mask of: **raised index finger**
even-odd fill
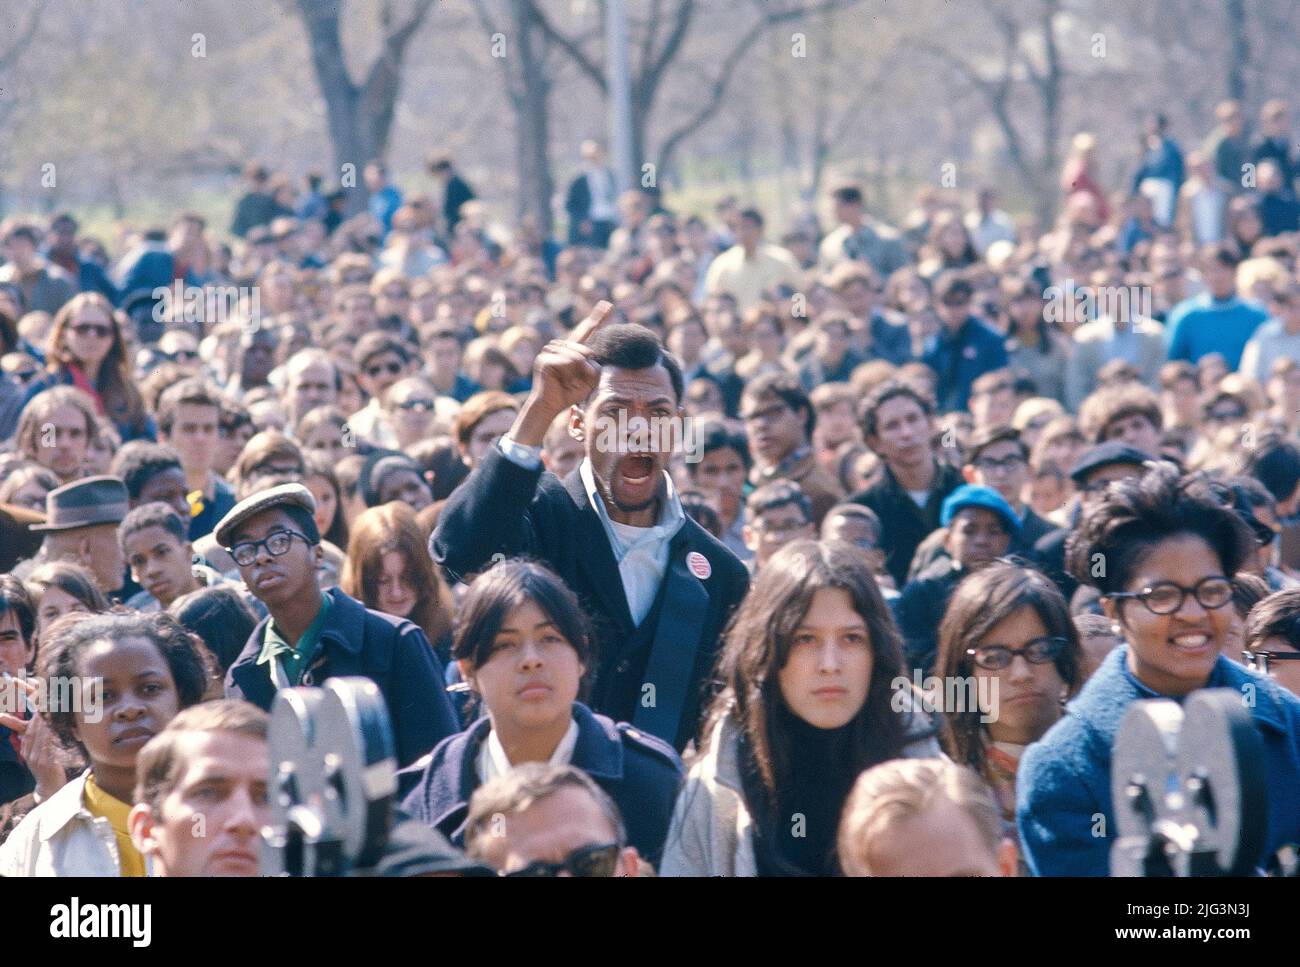
[[[574,328],[568,337],[568,341],[584,344],[600,329],[612,314],[613,306],[609,301],[601,300],[593,308],[587,317]]]

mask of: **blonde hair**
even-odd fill
[[[1238,265],[1236,278],[1238,296],[1247,299],[1253,298],[1253,290],[1259,283],[1264,283],[1272,290],[1289,285],[1290,275],[1282,264],[1274,258],[1261,256],[1246,259]]]
[[[1015,429],[1022,431],[1037,417],[1045,413],[1051,414],[1053,419],[1068,415],[1059,401],[1045,397],[1034,397],[1023,401],[1015,409],[1012,419],[1011,424]]]
[[[990,788],[975,772],[945,759],[896,759],[866,770],[858,777],[846,801],[838,834],[838,854],[842,871],[848,876],[873,876],[870,862],[873,841],[897,822],[922,815],[941,802],[946,801],[960,808],[974,823],[980,838],[995,857],[1002,837],[1001,814]]]

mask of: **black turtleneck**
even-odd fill
[[[843,804],[858,773],[848,758],[850,754],[849,726],[831,730],[815,727],[781,705],[777,717],[777,727],[789,739],[791,774],[778,790],[776,812],[768,817],[766,809],[754,811],[761,817],[755,839],[758,875],[840,875],[835,853],[836,836]],[[757,792],[760,787],[746,783],[747,800],[754,802],[751,787]]]

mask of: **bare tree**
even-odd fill
[[[1035,201],[1036,214],[1042,223],[1049,221],[1056,201],[1055,181],[1059,165],[1062,84],[1065,76],[1058,48],[1054,22],[1062,0],[1036,0],[1037,11],[1025,13],[1024,3],[1005,4],[995,0],[980,0],[985,14],[991,19],[1002,42],[997,67],[966,52],[967,48],[940,44],[922,36],[910,39],[910,45],[943,63],[980,93],[986,102],[1002,136],[1012,165],[1023,179]],[[1020,117],[1015,97],[1021,77],[1035,93],[1039,104],[1038,145],[1036,151]],[[1032,36],[1041,50],[1042,62],[1037,64],[1027,49]]]
[[[1247,31],[1247,17],[1244,0],[1225,0],[1225,15],[1229,41],[1226,91],[1229,98],[1244,102],[1247,94],[1246,75],[1250,59],[1250,52]]]
[[[634,49],[631,84],[632,95],[633,159],[649,158],[648,133],[658,97],[669,69],[682,53],[702,5],[696,0],[676,0],[670,12],[665,11],[665,0],[650,0],[648,15],[641,21],[629,21],[638,28],[639,38],[629,44]],[[704,92],[697,109],[663,136],[654,158],[659,171],[668,170],[680,145],[717,115],[722,106],[736,70],[758,40],[773,26],[807,17],[812,14],[852,6],[859,0],[753,0],[751,6],[758,17],[740,32],[721,60],[718,70],[703,83]],[[603,64],[587,52],[583,38],[565,34],[542,12],[536,0],[522,0],[535,11],[538,26],[563,50],[603,95],[609,96]],[[601,31],[590,31],[587,38],[598,36]]]
[[[28,11],[21,26],[17,28],[17,36],[0,54],[0,125],[7,125],[10,120],[17,105],[17,100],[14,96],[9,81],[12,73],[25,53],[31,47],[48,0],[41,0]],[[0,210],[3,210],[3,185],[0,183]],[[9,151],[0,147],[0,152],[7,155]]]
[[[400,92],[403,62],[409,43],[426,18],[436,0],[414,0],[408,15],[400,21],[395,13],[393,0],[379,0],[378,19],[382,32],[381,51],[368,69],[362,82],[355,82],[348,69],[340,32],[341,0],[292,0],[296,11],[307,33],[313,66],[327,110],[329,131],[337,166],[352,164],[359,169],[368,159],[385,157],[396,104]],[[349,192],[349,210],[358,210],[365,196],[363,191]]]
[[[504,76],[506,94],[515,116],[516,156],[518,190],[515,194],[516,215],[533,214],[539,219],[545,233],[549,234],[552,227],[551,199],[554,193],[554,181],[549,154],[550,132],[550,97],[554,83],[554,75],[550,69],[551,41],[538,25],[533,6],[524,0],[508,0],[513,45],[516,55],[497,58]],[[501,33],[486,0],[473,0],[476,13],[484,27],[492,36]]]

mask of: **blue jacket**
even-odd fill
[[[1163,697],[1140,683],[1127,668],[1128,645],[1120,645],[1110,653],[1055,725],[1023,754],[1017,774],[1017,822],[1024,858],[1033,876],[1107,876],[1111,849],[1116,837],[1111,785],[1111,755],[1118,727],[1129,706],[1137,700]],[[1253,674],[1220,655],[1205,687],[1239,689],[1248,682],[1256,691],[1251,713],[1263,741],[1270,816],[1265,857],[1289,842],[1300,841],[1300,700],[1265,678]]]
[[[335,587],[326,592],[333,599],[315,657],[301,679],[304,686],[320,686],[327,678],[357,675],[372,679],[381,689],[391,718],[399,765],[412,763],[458,729],[445,692],[441,665],[424,632],[410,621],[371,610]],[[226,675],[226,697],[245,699],[269,712],[276,690],[267,665],[256,664],[270,617],[261,620]]]
[[[570,764],[585,771],[617,804],[625,822],[629,844],[656,867],[660,860],[684,767],[673,748],[658,738],[590,711],[584,704],[574,702],[573,713],[579,732]],[[403,809],[462,846],[470,797],[480,784],[476,766],[480,749],[490,733],[491,722],[485,715],[463,732],[444,740],[433,752],[399,774],[399,792],[404,796]]]
[[[1008,365],[1008,356],[1004,337],[977,317],[969,316],[954,336],[943,329],[934,345],[927,349],[922,361],[937,374],[938,410],[942,413],[966,409],[972,384],[985,373]]]

